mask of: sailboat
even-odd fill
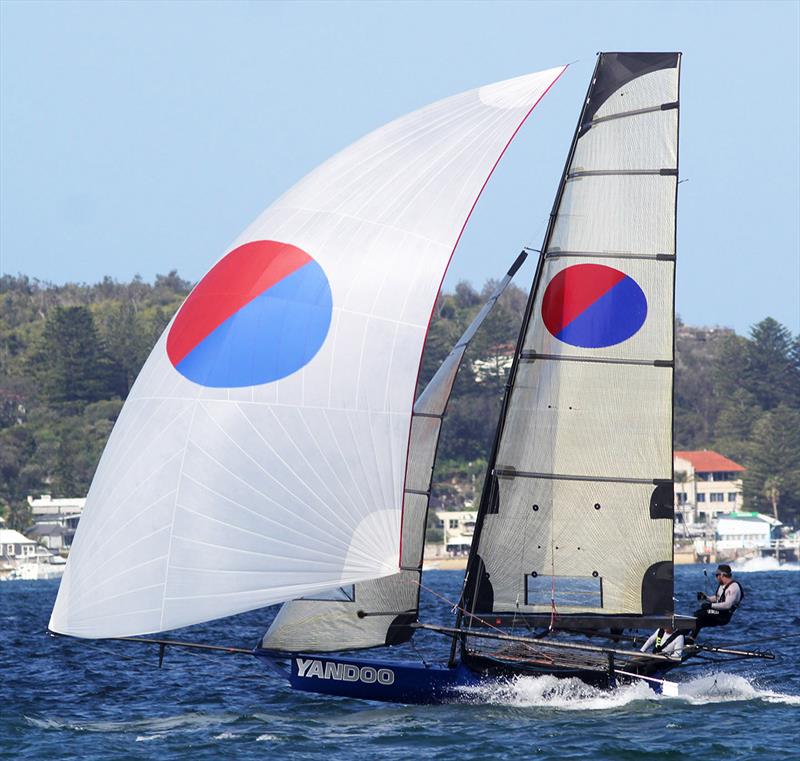
[[[452,627],[419,620],[422,559],[438,439],[456,376],[469,342],[524,260],[523,251],[421,394],[415,396],[425,340],[444,275],[480,194],[511,140],[567,67],[559,67],[479,88],[432,104],[374,131],[318,167],[264,211],[196,285],[154,348],[129,395],[98,466],[49,623],[52,634],[158,643],[162,652],[176,641],[146,636],[281,603],[282,607],[256,648],[232,648],[255,657],[300,690],[380,700],[429,703],[456,699],[465,686],[518,674],[574,676],[608,686],[620,679],[644,679],[664,689],[664,674],[681,664],[661,654],[644,655],[629,643],[630,633],[665,625],[690,630],[695,620],[674,611],[672,429],[674,292],[680,53],[601,53],[598,58],[558,188],[523,319],[491,452],[463,588]],[[421,631],[440,633],[445,644],[440,666],[351,653],[400,646]]]

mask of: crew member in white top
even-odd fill
[[[697,599],[701,602],[701,606],[694,614],[696,622],[692,637],[696,637],[701,628],[725,625],[730,622],[733,614],[740,604],[744,597],[744,592],[739,582],[733,579],[731,567],[726,564],[719,565],[715,574],[719,585],[715,595],[709,596],[702,592],[697,592]]]
[[[641,652],[645,653],[650,652],[667,656],[675,660],[681,660],[685,641],[683,633],[679,631],[675,631],[670,627],[664,627],[656,630],[648,639],[641,648]]]

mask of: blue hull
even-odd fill
[[[384,661],[322,656],[298,653],[290,655],[256,648],[254,654],[263,660],[271,670],[288,679],[290,686],[296,690],[361,699],[412,704],[433,704],[464,701],[463,688],[480,684],[480,677],[461,664],[451,668],[436,665],[426,666],[410,662]]]

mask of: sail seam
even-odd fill
[[[201,403],[199,399],[195,399],[191,409],[191,415],[185,436],[181,462],[177,473],[175,495],[173,501],[170,525],[169,541],[166,556],[166,565],[161,602],[161,610],[159,622],[159,631],[163,631],[166,611],[167,594],[172,550],[173,545],[175,521],[186,459],[190,443],[196,415]]]

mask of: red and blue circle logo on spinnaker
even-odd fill
[[[583,348],[601,348],[621,343],[637,333],[644,323],[647,315],[647,302],[644,292],[635,280],[619,270],[603,265],[588,263],[567,267],[556,274],[549,283],[544,294],[542,304],[542,318],[547,329],[556,338],[564,343]]]
[[[217,263],[198,284],[184,303],[170,329],[167,339],[167,354],[174,367],[187,379],[208,387],[242,387],[264,384],[284,378],[301,369],[316,355],[324,342],[330,326],[332,311],[331,289],[323,269],[309,254],[293,245],[274,241],[260,240],[245,244],[233,250]]]

